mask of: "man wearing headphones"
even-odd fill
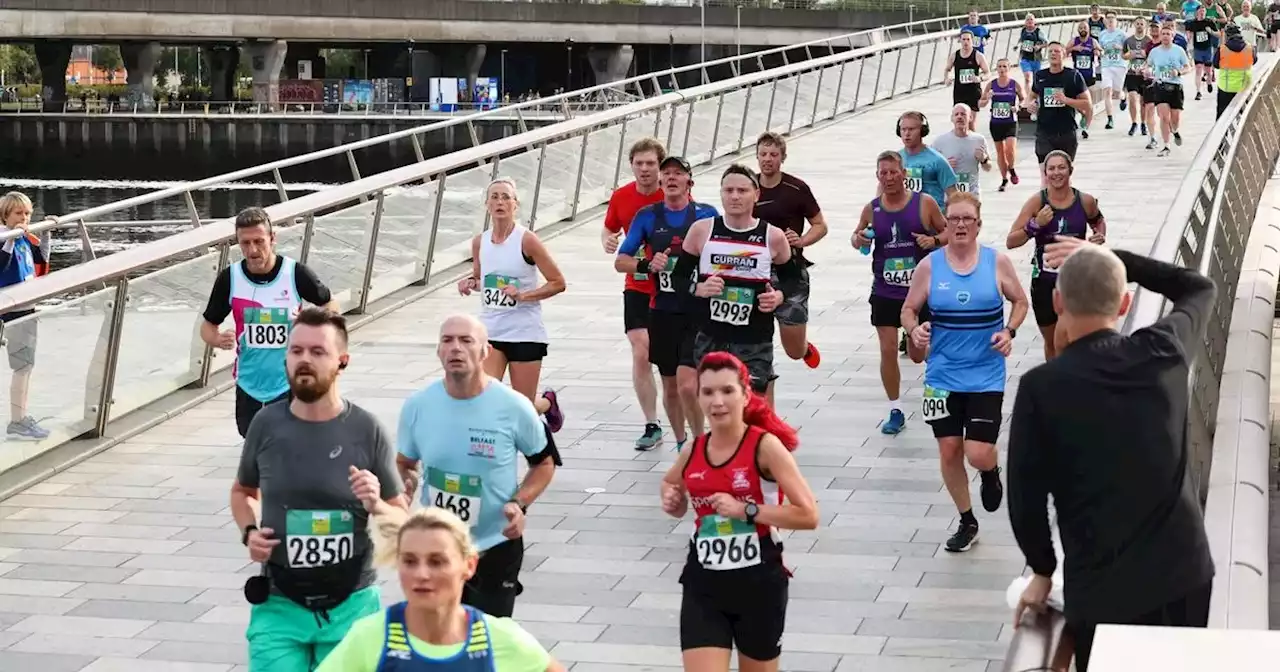
[[[903,142],[903,148],[898,151],[902,157],[905,171],[905,184],[908,191],[928,194],[940,206],[944,204],[948,196],[958,191],[957,177],[953,168],[942,154],[924,144],[923,139],[928,136],[930,129],[928,120],[923,113],[916,111],[907,111],[898,119],[896,132]]]
[[[1029,103],[1033,114],[1037,115],[1035,152],[1041,168],[1042,186],[1047,186],[1044,168],[1047,156],[1055,150],[1063,150],[1074,160],[1078,146],[1076,113],[1084,114],[1086,127],[1092,121],[1093,105],[1087,84],[1080,72],[1064,67],[1066,49],[1060,42],[1053,42],[1048,45],[1049,66],[1035,73],[1032,86],[1033,95]]]

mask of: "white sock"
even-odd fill
[[[890,411],[896,411],[894,410],[901,411],[900,404],[900,400],[890,400]]]

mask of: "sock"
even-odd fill
[[[901,409],[900,404],[900,400],[890,400],[890,411],[900,411]]]
[[[960,513],[960,521],[962,525],[970,525],[977,526],[978,522],[971,509]]]

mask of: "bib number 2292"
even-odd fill
[[[761,560],[760,538],[755,526],[739,520],[715,515],[708,515],[703,518],[695,540],[695,548],[699,563],[706,569],[718,571],[746,568],[760,564]]]
[[[950,417],[948,402],[950,392],[925,385],[923,394],[921,416],[926,422],[944,419]]]

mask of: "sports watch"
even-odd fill
[[[753,502],[747,502],[744,509],[746,522],[749,524],[755,524],[755,519],[759,512],[758,505]]]

